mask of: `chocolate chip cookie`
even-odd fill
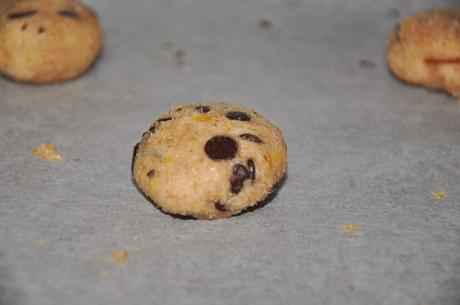
[[[388,65],[395,76],[407,82],[427,87],[446,91],[458,98],[460,97],[460,9],[432,9],[418,12],[399,23],[390,35],[388,40],[387,57]]]
[[[281,132],[278,128],[256,112],[240,106],[223,103],[198,103],[186,105],[177,105],[153,123],[147,132],[143,134],[141,142],[136,145],[133,153],[132,168],[133,179],[139,189],[159,207],[167,213],[203,219],[225,218],[239,213],[265,199],[270,193],[273,187],[284,177],[287,166],[287,148]]]
[[[0,72],[6,76],[17,81],[35,83],[52,83],[75,78],[88,69],[100,53],[102,42],[102,32],[97,17],[89,8],[74,0],[5,0],[0,9]]]

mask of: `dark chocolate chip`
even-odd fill
[[[166,117],[168,118],[162,118],[157,120],[157,122],[163,122],[172,120],[172,118],[170,117]]]
[[[255,165],[252,159],[250,159],[247,161],[247,165],[249,172],[251,181],[255,181],[256,175],[256,170]]]
[[[226,117],[231,120],[248,121],[251,119],[248,115],[242,112],[234,111],[235,112],[231,112],[227,113]]]
[[[28,25],[27,23],[24,23],[21,28],[22,31],[25,31],[27,29]]]
[[[238,150],[238,146],[236,141],[229,137],[225,136],[215,136],[207,141],[204,150],[208,157],[214,160],[230,160],[234,158]]]
[[[215,202],[214,205],[216,209],[222,212],[228,211],[227,210],[226,205],[219,202]]]
[[[132,157],[131,172],[133,173],[135,158],[136,160],[136,156],[140,143],[138,143],[134,146],[133,151]]]
[[[240,164],[236,164],[233,168],[232,173],[232,175],[230,179],[230,183],[231,185],[230,189],[233,194],[238,194],[241,190],[243,186],[244,181],[250,177],[250,174],[248,170],[245,166]]]
[[[155,174],[155,170],[153,169],[151,170],[147,173],[147,175],[149,178],[153,178]]]
[[[149,130],[150,133],[154,133],[155,131],[155,126],[154,125],[150,127]]]
[[[178,112],[182,110],[182,108],[178,108],[177,110],[176,108],[176,112]]]
[[[78,20],[80,19],[80,15],[74,10],[72,9],[68,9],[70,10],[64,10],[58,11],[58,14],[62,16]]]
[[[232,175],[241,180],[244,180],[249,178],[250,174],[248,170],[244,165],[240,164],[235,164],[232,171]]]
[[[38,32],[37,30],[38,34],[41,34],[45,32],[45,29],[43,27],[39,27]]]
[[[196,110],[201,113],[206,113],[210,111],[210,108],[207,106],[196,106],[195,109]]]
[[[241,133],[240,138],[254,142],[259,144],[263,144],[263,142],[259,137],[252,134],[245,133],[247,134],[242,134]]]
[[[8,15],[8,19],[12,20],[13,19],[18,19],[32,16],[36,14],[38,12],[34,10],[30,10],[28,11],[27,11],[11,13]]]

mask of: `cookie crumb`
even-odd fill
[[[389,17],[394,18],[399,18],[401,15],[400,11],[396,8],[390,8],[390,10],[388,12]]]
[[[120,249],[113,251],[109,256],[108,254],[108,259],[109,259],[117,263],[122,264],[126,261],[128,257],[128,253],[126,250],[122,249]]]
[[[364,68],[371,69],[375,68],[377,66],[376,63],[370,60],[364,59],[360,59],[358,62],[360,67]]]
[[[174,56],[176,60],[176,64],[180,66],[181,65],[185,64],[184,63],[185,52],[183,50],[179,50],[175,52]]]
[[[273,24],[270,20],[263,18],[265,19],[260,19],[258,23],[258,27],[261,29],[268,29],[272,28]]]
[[[432,193],[431,191],[432,199],[433,199],[437,201],[441,201],[441,200],[445,199],[446,195],[445,196],[445,192],[441,191],[437,192],[433,191]]]
[[[110,276],[110,272],[108,271],[102,271],[101,273],[100,271],[99,278],[101,280],[103,280]]]
[[[345,234],[348,235],[352,236],[357,235],[360,231],[360,225],[358,224],[344,224],[340,226],[340,232]]]
[[[45,245],[45,241],[42,239],[37,239],[39,240],[35,240],[35,244],[40,247],[43,247]]]
[[[360,130],[358,129],[362,129],[360,125],[359,124],[355,122],[351,122],[349,126],[352,128]]]
[[[173,43],[171,42],[165,42],[164,44],[163,42],[162,49],[166,51],[174,49],[173,48]]]
[[[347,286],[348,289],[353,290],[354,290],[354,287],[352,283],[348,283]]]
[[[35,156],[47,161],[62,161],[63,159],[62,157],[58,152],[53,142],[49,142],[38,146],[34,148],[33,147],[32,154]]]

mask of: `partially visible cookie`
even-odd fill
[[[235,105],[222,103],[198,103],[186,105],[177,105],[152,124],[148,131],[143,134],[141,142],[136,145],[133,155],[132,168],[133,179],[140,190],[165,212],[202,219],[225,218],[239,213],[265,199],[285,174],[287,165],[287,150],[285,142],[279,129],[259,114],[247,108]]]
[[[52,83],[75,78],[87,70],[97,57],[101,50],[102,40],[102,32],[96,15],[87,7],[75,0],[3,0],[5,1],[0,7],[0,72],[10,78],[20,82],[41,83]]]
[[[460,97],[460,10],[450,9],[432,9],[419,12],[403,20],[390,35],[388,40],[387,57],[389,67],[396,76],[404,81],[434,89],[438,89],[446,91],[458,98]]]

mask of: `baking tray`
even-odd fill
[[[460,103],[445,94],[407,85],[391,77],[385,63],[386,36],[400,18],[414,11],[436,5],[455,6],[456,1],[356,0],[226,0],[139,0],[133,1],[95,0],[86,2],[98,12],[105,31],[104,53],[92,70],[76,81],[44,86],[21,85],[1,78],[0,84],[0,305],[52,304],[378,304],[460,304]],[[180,220],[161,213],[137,191],[130,179],[131,150],[150,123],[174,104],[219,99],[253,108],[281,127],[289,148],[289,169],[287,181],[273,201],[258,210],[225,220],[211,221]],[[64,163],[51,163],[32,157],[32,147],[53,140],[64,158]],[[352,234],[340,232],[342,224],[359,224],[359,232]],[[120,248],[128,252],[127,259],[115,261],[109,255]],[[432,199],[432,192],[445,192],[444,200]],[[259,26],[262,19],[271,21],[271,27]]]

